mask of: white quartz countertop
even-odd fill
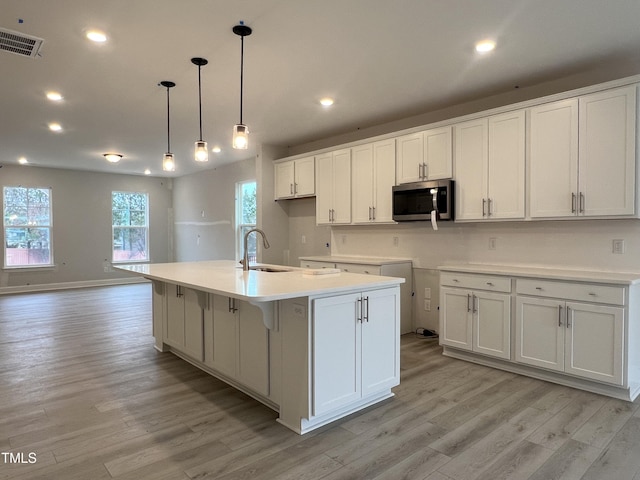
[[[441,271],[445,271],[465,273],[476,273],[506,276],[555,279],[560,280],[615,284],[621,284],[625,285],[640,284],[640,273],[632,273],[605,271],[566,269],[550,267],[534,267],[511,265],[467,264],[451,264],[437,267]]]
[[[315,261],[321,262],[340,263],[371,265],[384,265],[408,262],[412,262],[412,259],[396,258],[361,257],[347,256],[303,256],[298,258],[300,260]]]
[[[255,302],[260,302],[310,296],[351,292],[361,289],[368,289],[399,285],[405,281],[401,278],[341,272],[321,275],[305,274],[306,269],[273,265],[277,268],[290,270],[283,272],[270,272],[251,270],[245,273],[237,262],[228,260],[216,261],[182,262],[155,264],[140,264],[118,265],[113,267],[136,274],[149,279],[177,284],[195,289]]]

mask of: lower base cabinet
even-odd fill
[[[203,310],[206,304],[206,294],[183,286],[171,284],[165,284],[165,295],[167,315],[163,324],[163,342],[178,349],[196,360],[202,361],[204,351],[203,338]]]
[[[344,295],[314,300],[312,330],[313,343],[312,364],[312,380],[313,388],[312,409],[313,415],[321,415],[379,391],[393,387],[399,383],[399,344],[396,340],[399,336],[398,297],[395,288],[361,293]]]

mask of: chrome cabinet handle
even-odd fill
[[[423,171],[423,165],[425,164],[418,164],[418,168],[419,172],[418,175],[419,179],[423,179],[424,178]]]
[[[294,185],[293,193],[296,194],[297,194],[297,183],[292,184]]]
[[[579,198],[579,213],[584,213],[584,205],[585,197],[583,193],[581,192],[580,191]]]
[[[358,298],[357,301],[357,321],[361,323],[362,323],[362,298]]]
[[[572,193],[571,208],[571,212],[574,213],[576,212],[576,194],[574,193]]]
[[[363,298],[363,305],[364,309],[363,320],[367,322],[368,324],[369,320],[369,298],[368,296]]]
[[[488,204],[488,211],[487,216],[491,216],[492,214],[492,199],[488,198],[487,202]]]
[[[471,312],[470,302],[471,296],[470,294],[467,294],[467,311],[470,312]]]
[[[293,194],[294,193],[293,189],[293,185],[294,184],[290,183],[290,194]]]
[[[562,325],[562,306],[560,305],[558,305],[558,326],[561,327]]]
[[[372,206],[372,220],[375,220],[376,216],[376,207],[374,206]]]
[[[369,214],[368,218],[370,222],[372,219],[372,210],[370,206],[369,208]]]
[[[473,312],[471,313],[477,313],[478,311],[478,306],[479,300],[477,296],[473,295],[472,296],[472,300]]]
[[[426,163],[423,163],[423,178],[426,179],[427,179],[428,175],[427,174],[427,168],[428,168]]]
[[[566,309],[566,327],[569,328],[571,327],[570,317],[571,313],[571,308],[567,306]]]
[[[482,201],[482,215],[483,217],[486,216],[485,209],[486,199],[483,198]]]

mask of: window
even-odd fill
[[[148,231],[149,227],[148,216],[148,195],[144,193],[132,192],[112,192],[112,259],[114,263],[121,262],[148,261]]]
[[[51,188],[30,188],[17,186],[19,187],[4,187],[3,191],[4,207],[4,236],[5,240],[4,261],[5,267],[51,266],[53,262],[51,248],[51,232],[52,224],[51,201]]]
[[[236,234],[237,238],[236,245],[236,258],[239,259],[243,257],[244,253],[244,249],[243,242],[245,233],[256,226],[256,181],[250,181],[248,182],[241,182],[236,184]],[[256,239],[255,235],[251,235],[248,244],[249,260],[255,262],[256,260]]]

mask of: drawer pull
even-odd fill
[[[543,291],[543,288],[541,287],[536,287],[535,286],[536,290],[541,291]]]
[[[459,283],[459,280],[454,278],[455,279],[452,279],[453,282],[458,283]]]
[[[591,292],[587,294],[590,296],[595,297],[598,295],[595,293]]]
[[[486,285],[490,286],[494,286],[494,283],[490,282],[486,282]]]

